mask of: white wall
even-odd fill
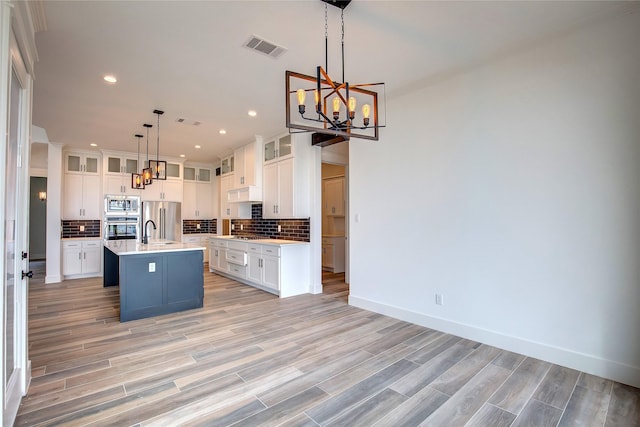
[[[351,303],[445,331],[631,384],[640,387],[640,148],[640,15],[620,17],[591,27],[388,102],[388,120],[379,142],[350,141]],[[444,294],[444,306],[435,305],[434,293]]]

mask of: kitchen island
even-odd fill
[[[120,302],[120,322],[128,321],[202,307],[204,294],[203,259],[204,246],[167,241],[153,241],[148,244],[142,244],[132,240],[113,240],[104,242],[104,286],[119,286]]]

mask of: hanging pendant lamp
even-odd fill
[[[349,84],[345,79],[344,20],[344,10],[349,4],[351,0],[322,0],[325,4],[325,67],[317,66],[315,76],[289,71],[285,72],[285,121],[290,133],[303,132],[312,132],[312,144],[322,147],[354,138],[379,140],[379,129],[386,126],[384,109],[386,96],[384,83]],[[328,5],[341,9],[342,81],[333,80],[328,73]],[[308,93],[313,100],[311,111],[307,111],[305,103]],[[357,105],[362,105],[362,117],[358,117]]]
[[[152,183],[152,170],[150,166],[149,155],[149,128],[153,127],[151,126],[153,125],[144,123],[146,124],[142,125],[146,128],[147,132],[147,160],[145,164],[146,166],[142,171],[143,183],[146,187],[146,185],[151,185]]]
[[[131,180],[131,187],[134,189],[144,189],[145,186],[142,174],[132,173]],[[137,144],[137,165],[141,164],[140,163],[140,139],[144,136],[140,134],[136,134],[135,137],[138,139]]]
[[[151,160],[149,164],[152,170],[153,179],[160,180],[167,180],[166,170],[167,166],[167,162],[159,160],[159,128],[160,116],[165,112],[157,109],[152,112],[157,115],[157,138],[156,157],[155,161]]]

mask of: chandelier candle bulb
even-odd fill
[[[337,96],[335,97],[334,97],[332,102],[333,104],[333,116],[334,120],[337,120],[339,117],[340,105],[341,101],[339,97]]]
[[[297,89],[297,94],[299,109],[300,114],[304,114],[305,110],[305,100],[306,94],[304,89]]]
[[[362,108],[363,118],[364,126],[368,126],[369,123],[370,107],[368,104],[364,104]]]
[[[349,116],[350,120],[353,120],[355,116],[356,102],[356,101],[355,97],[350,97],[348,103]]]

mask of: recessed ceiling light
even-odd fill
[[[195,145],[196,150],[197,149],[200,149],[202,147],[199,145]]]
[[[95,143],[91,143],[90,146],[95,147],[99,146]]]
[[[182,158],[187,157],[183,154],[178,155]]]
[[[257,116],[257,112],[254,110],[249,110],[248,113],[249,116],[253,117]]]
[[[227,133],[225,129],[221,129],[220,131],[219,129],[219,134],[223,135]]]
[[[111,75],[105,75],[103,78],[106,82],[111,83],[113,83],[112,84],[117,82],[117,78],[115,76]]]

